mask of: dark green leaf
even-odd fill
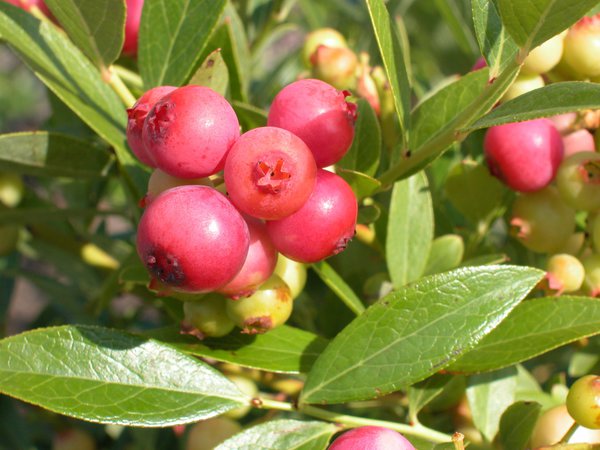
[[[251,336],[242,334],[237,330],[225,337],[217,339],[207,339],[200,341],[194,337],[180,334],[177,328],[169,328],[153,331],[147,334],[153,338],[163,341],[187,353],[257,369],[286,373],[298,373],[307,372],[327,344],[326,340],[306,331],[288,326],[284,326],[273,329],[268,333]]]
[[[64,326],[36,330],[0,340],[0,371],[3,380],[0,389],[3,393],[59,413],[90,421],[137,426],[168,426],[208,418],[242,405],[249,400],[232,382],[206,364],[157,342],[113,330],[86,326]]]
[[[451,381],[452,376],[448,375],[435,374],[425,380],[410,387],[408,392],[409,408],[409,413],[413,421],[421,409],[444,391],[444,387]]]
[[[578,339],[600,333],[600,300],[587,297],[577,297],[562,296],[533,299],[522,303],[493,331],[487,336],[471,351],[449,366],[447,370],[463,372],[475,372],[498,369],[523,361]]]
[[[336,173],[344,179],[350,186],[358,199],[370,196],[380,188],[381,184],[378,180],[370,176],[360,172],[341,168],[336,170]]]
[[[65,135],[43,132],[30,132],[0,135],[0,170],[23,174],[62,177],[73,177],[77,178],[90,177],[101,177],[106,175],[112,163],[113,159],[109,152],[92,144]]]
[[[210,88],[223,96],[226,94],[229,83],[229,74],[225,63],[221,55],[221,50],[217,49],[210,53],[206,58],[190,80],[189,84],[205,86]]]
[[[395,23],[390,17],[383,0],[366,0],[366,2],[377,42],[381,55],[386,73],[394,99],[395,108],[397,113],[404,141],[408,141],[410,125],[410,85],[405,62],[405,58],[403,49]]]
[[[461,236],[453,234],[448,234],[435,239],[432,243],[424,274],[429,275],[446,271],[456,268],[461,262],[464,252],[464,242]]]
[[[71,39],[98,68],[106,68],[117,59],[123,46],[126,11],[124,0],[46,0],[46,4]]]
[[[481,52],[484,56],[490,69],[490,75],[495,76],[508,65],[507,64],[515,58],[518,52],[518,47],[506,30],[502,23],[496,7],[492,0],[472,0],[472,8],[475,31]]]
[[[319,277],[342,301],[348,308],[358,315],[362,313],[365,309],[361,301],[340,275],[325,261],[322,261],[311,265],[311,267]]]
[[[541,411],[541,404],[534,402],[518,402],[513,404],[505,411],[500,420],[499,433],[499,440],[504,449],[517,450],[526,450],[531,435]]]
[[[499,106],[470,126],[467,130],[473,130],[502,124],[528,120],[560,114],[567,112],[588,109],[600,109],[600,84],[588,82],[573,81],[555,83],[526,93]]]
[[[420,381],[445,367],[474,346],[485,335],[495,328],[541,278],[544,272],[532,268],[512,266],[486,266],[458,270],[425,278],[396,291],[381,299],[353,321],[331,342],[315,363],[307,378],[301,401],[308,403],[326,402],[333,403],[374,398]]]
[[[199,58],[219,20],[225,6],[226,0],[155,0],[147,2],[144,6],[139,33],[139,46],[138,55],[140,70],[146,88],[162,85],[180,86],[187,80],[196,66]]]
[[[363,99],[358,99],[358,117],[355,126],[355,136],[351,147],[348,152],[336,166],[342,168],[361,172],[367,175],[374,176],[378,166],[381,150],[381,132],[378,119],[375,113],[367,101]]]
[[[488,441],[492,441],[499,430],[500,419],[503,413],[514,401],[516,388],[517,372],[516,368],[511,367],[498,371],[485,374],[472,376],[468,381],[467,396],[474,423],[477,428]]]
[[[314,421],[282,420],[274,420],[250,428],[221,443],[215,450],[251,450],[266,449],[305,450],[321,450],[325,449],[332,435],[340,430],[337,426],[329,423]]]
[[[422,172],[396,183],[393,188],[388,223],[386,245],[386,258],[391,279],[395,287],[400,287],[419,278],[424,272],[432,242],[434,229],[433,208],[426,175]]]
[[[565,0],[494,0],[502,18],[502,21],[517,44],[528,51],[541,44],[555,35],[566,29],[584,15],[593,7],[597,5],[598,0],[579,0],[575,1]]]

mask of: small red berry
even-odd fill
[[[356,197],[348,184],[339,176],[326,170],[318,169],[315,188],[307,202],[295,213],[281,220],[267,222],[267,229],[272,240],[278,250],[287,257],[299,262],[310,263],[316,262],[338,253],[345,249],[348,243],[354,235],[358,210]]]
[[[531,121],[512,123],[491,127],[486,134],[484,144],[485,154],[490,171],[512,189],[521,192],[531,192],[539,190],[546,186],[554,179],[563,156],[563,144],[560,135],[551,121],[547,119],[537,119]]]
[[[358,450],[362,449],[367,450],[416,450],[412,444],[398,432],[383,427],[373,426],[364,426],[347,431],[339,437],[330,445],[329,450]]]
[[[126,133],[129,146],[133,152],[141,162],[155,168],[155,164],[145,148],[142,139],[142,131],[145,119],[153,106],[157,101],[177,88],[170,86],[160,86],[151,89],[145,92],[132,107],[127,110],[128,118]]]
[[[240,271],[247,254],[249,243],[249,232],[244,219],[226,197],[214,189],[206,186],[190,185],[169,189],[158,196],[145,210],[138,227],[137,242],[137,250],[139,255],[152,277],[176,291],[198,293],[212,291],[225,285]]]
[[[149,113],[143,126],[142,139],[148,154],[158,168],[178,178],[197,178],[209,176],[223,169],[226,154],[240,134],[238,119],[233,109],[224,97],[207,87],[192,85],[187,85],[174,90],[155,104]]]
[[[231,200],[240,210],[251,216],[267,220],[279,219],[287,216],[298,210],[308,199],[314,186],[317,171],[314,159],[310,151],[303,141],[293,134],[283,129],[271,127],[260,127],[245,133],[238,139],[231,149],[225,163],[224,176],[226,187]]]
[[[354,126],[356,119],[356,105],[344,99],[350,94],[345,91],[339,91],[323,81],[314,79],[303,79],[290,84],[282,89],[276,96],[271,106],[268,118],[268,125],[285,129],[292,132],[303,140],[312,152],[318,167],[325,167],[333,164],[340,160],[349,149],[352,143],[354,135]]]

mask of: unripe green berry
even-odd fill
[[[305,264],[294,261],[279,253],[274,273],[277,275],[287,284],[290,290],[292,299],[296,299],[302,291],[306,283],[307,273]]]
[[[252,398],[256,397],[258,393],[258,389],[255,383],[247,377],[235,375],[227,376],[238,388],[242,393]],[[242,418],[247,415],[251,408],[249,404],[238,408],[232,409],[222,415],[231,419],[238,419]]]
[[[212,450],[219,444],[242,430],[241,424],[227,417],[219,416],[196,423],[191,429],[187,436],[187,440],[185,450]]]
[[[358,62],[356,54],[351,50],[347,48],[334,48],[321,45],[316,49],[311,56],[312,72],[313,77],[324,81],[340,90],[350,89],[354,89],[356,85],[356,73]]]
[[[293,305],[293,301],[289,287],[279,276],[274,274],[250,296],[236,300],[227,300],[226,306],[227,312],[230,318],[236,325],[242,329],[242,333],[249,334],[257,334],[264,333],[272,329],[285,323],[291,314]]]
[[[597,297],[600,293],[600,254],[592,254],[587,256],[582,259],[582,263],[584,267],[585,273],[585,277],[583,287],[586,294],[593,297]]]
[[[595,152],[579,152],[569,156],[561,163],[556,176],[556,182],[561,198],[569,205],[577,210],[594,211],[600,209],[600,154]]]
[[[21,177],[18,175],[10,173],[2,173],[0,176],[0,204],[3,204],[8,207],[16,207],[20,202],[24,193],[24,185]]]
[[[567,409],[572,418],[580,425],[593,429],[600,429],[600,376],[594,375],[587,375],[580,378],[573,384],[569,390],[566,401]]]
[[[195,335],[200,338],[209,337],[219,337],[224,336],[231,332],[235,326],[227,314],[226,309],[226,298],[217,294],[212,293],[201,297],[193,301],[186,301],[183,306],[184,312],[184,327],[188,327],[187,332]]]
[[[508,101],[528,92],[539,88],[544,87],[545,83],[543,78],[537,74],[520,74],[515,80],[506,92],[500,101],[504,102]]]
[[[554,187],[549,186],[541,190],[531,193],[519,195],[513,204],[512,213],[510,223],[513,233],[525,247],[533,251],[543,253],[553,253],[563,246],[575,229],[575,211],[564,203]]]
[[[567,254],[557,254],[548,259],[546,278],[549,291],[558,295],[577,291],[581,287],[584,280],[585,274],[584,268],[581,262],[574,256]]]
[[[571,27],[564,41],[564,53],[563,58],[570,67],[584,77],[595,77],[600,75],[600,13],[592,17],[585,17]]]
[[[316,30],[315,30],[306,35],[302,52],[302,58],[303,62],[306,67],[311,67],[311,57],[318,47],[322,45],[332,48],[348,48],[347,42],[342,34],[336,30],[331,28],[321,28]]]
[[[575,256],[579,255],[585,243],[586,235],[584,232],[575,232],[568,238],[564,245],[559,248],[558,253],[564,253]]]
[[[558,64],[563,54],[563,46],[564,36],[559,34],[546,41],[531,51],[526,58],[522,67],[522,73],[536,74],[540,74],[548,72]]]

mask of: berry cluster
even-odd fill
[[[543,287],[549,293],[557,294],[579,292],[593,296],[600,295],[600,221],[596,219],[600,211],[600,155],[596,151],[596,142],[600,134],[597,130],[600,124],[598,111],[584,111],[580,113],[568,113],[557,116],[491,127],[485,134],[484,153],[490,172],[518,194],[513,204],[510,220],[511,231],[525,247],[535,252],[548,254],[547,275]],[[567,31],[554,37],[531,52],[524,61],[521,73],[502,101],[508,100],[543,85],[545,81],[555,79],[569,67],[572,73],[577,73],[577,79],[590,79],[597,75],[590,68],[580,68],[579,48],[595,47],[600,41],[600,15],[583,19]],[[588,229],[577,231],[576,215],[587,217]],[[581,56],[600,64],[600,53]]]
[[[144,202],[145,210],[138,227],[137,250],[152,279],[150,286],[160,292],[194,301],[185,305],[187,331],[198,336],[223,336],[237,324],[245,333],[261,333],[284,323],[291,314],[293,297],[302,287],[289,269],[290,265],[316,262],[342,251],[354,235],[357,216],[357,200],[350,186],[334,172],[323,169],[341,160],[353,141],[356,106],[345,99],[349,92],[341,92],[321,80],[305,79],[286,86],[275,97],[269,113],[267,126],[240,133],[240,126],[234,110],[224,97],[207,87],[191,85],[181,87],[161,86],[147,91],[128,112],[127,138],[134,154],[144,163],[154,168]],[[281,261],[279,275],[275,272],[279,253]],[[198,298],[198,294],[214,292],[230,298],[212,294]]]

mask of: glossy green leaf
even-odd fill
[[[226,94],[229,83],[229,73],[226,64],[222,57],[220,48],[209,54],[195,73],[190,80],[189,84],[205,86],[210,88],[223,96]]]
[[[481,52],[484,56],[490,71],[490,76],[496,76],[509,62],[515,58],[518,52],[518,47],[503,25],[496,6],[492,0],[472,0],[472,12],[475,31]]]
[[[391,279],[395,287],[400,287],[419,278],[424,272],[432,242],[434,229],[433,207],[426,174],[422,172],[396,183],[393,188],[388,221],[386,245],[386,259]]]
[[[467,128],[473,130],[513,122],[529,120],[541,117],[546,117],[567,112],[589,109],[600,109],[600,84],[596,83],[576,81],[555,83],[526,93],[499,106]]]
[[[413,128],[409,147],[416,153],[420,147],[446,131],[453,126],[453,121],[456,117],[462,111],[481,94],[488,81],[488,72],[484,69],[465,75],[442,89],[418,105],[412,113],[412,120]]]
[[[451,381],[452,377],[451,375],[441,374],[435,374],[425,380],[410,387],[408,392],[409,408],[409,413],[413,421],[415,420],[419,411],[425,406],[442,393],[446,385]]]
[[[464,242],[461,236],[453,234],[448,234],[434,239],[431,246],[424,274],[429,275],[446,271],[456,268],[461,262],[464,252]]]
[[[516,368],[510,367],[499,371],[470,377],[467,389],[467,397],[470,409],[473,417],[473,421],[476,427],[488,441],[492,441],[498,432],[501,417],[504,412],[514,401],[516,388],[517,372]]]
[[[113,146],[129,187],[138,199],[142,197],[147,185],[147,176],[145,171],[127,149],[125,133],[126,117],[125,108],[113,90],[103,81],[99,71],[91,63],[58,28],[46,21],[41,21],[29,14],[4,2],[0,2],[0,35],[11,47],[15,49],[24,61],[46,85],[51,90],[89,126],[100,136]]]
[[[499,441],[504,449],[519,450],[525,450],[529,442],[529,439],[541,412],[542,405],[535,402],[516,402],[506,409],[501,418],[499,428]]]
[[[180,86],[187,80],[196,66],[199,58],[219,20],[225,6],[226,0],[154,0],[147,2],[144,6],[139,33],[139,41],[138,58],[140,70],[146,88],[162,85]]]
[[[579,339],[600,333],[600,300],[587,297],[560,296],[534,299],[523,303],[515,308],[508,318],[486,337],[471,351],[449,366],[447,370],[462,372],[475,372],[493,370],[515,364]]]
[[[319,355],[327,345],[328,341],[310,332],[288,326],[280,326],[267,333],[253,336],[242,334],[237,329],[226,337],[218,338],[211,338],[200,341],[194,337],[180,334],[178,328],[172,327],[149,332],[148,336],[167,343],[184,352],[194,355],[232,363],[246,367],[284,373],[300,373],[307,372]]]
[[[336,170],[336,173],[341,177],[349,184],[357,198],[360,199],[370,196],[374,193],[381,187],[381,183],[376,179],[370,176],[360,172],[341,168]]]
[[[121,424],[132,426],[165,426],[196,421],[214,416],[244,404],[249,400],[232,382],[209,366],[170,347],[157,342],[110,329],[84,326],[64,326],[36,330],[3,339],[0,343],[0,373],[2,377],[1,392],[19,399],[65,415],[96,422]],[[35,354],[35,358],[23,357]]]
[[[112,165],[113,159],[109,152],[97,146],[66,135],[44,132],[26,132],[0,135],[0,170],[4,171],[30,175],[83,178],[105,176]]]
[[[367,175],[374,176],[379,164],[382,143],[380,126],[377,116],[367,101],[363,99],[359,99],[357,103],[358,107],[358,114],[355,126],[355,134],[352,145],[347,154],[335,166],[363,173]]]
[[[410,86],[405,59],[404,52],[396,25],[389,15],[383,0],[366,0],[367,7],[387,77],[394,100],[394,104],[399,121],[404,141],[408,142],[409,130],[411,129],[410,120]]]
[[[597,4],[598,0],[579,0],[575,1],[565,0],[494,0],[504,24],[508,31],[519,46],[523,47],[528,51],[541,44],[555,35],[568,28]]]
[[[236,435],[217,446],[215,450],[259,450],[266,449],[307,450],[322,450],[326,448],[331,436],[339,430],[337,426],[329,422],[288,420],[275,420],[252,427]]]
[[[106,68],[117,59],[123,46],[126,11],[126,5],[124,0],[46,0],[46,4],[71,39],[92,62],[99,68]]]
[[[374,398],[413,384],[426,378],[445,367],[473,347],[487,334],[497,326],[543,276],[543,272],[532,268],[512,266],[485,266],[457,270],[422,279],[386,296],[369,308],[339,333],[318,358],[308,376],[300,402],[311,403],[325,402],[333,403]]]
[[[366,309],[359,298],[345,281],[325,260],[311,265],[311,267],[319,277],[342,301],[346,306],[356,314],[359,315]]]

